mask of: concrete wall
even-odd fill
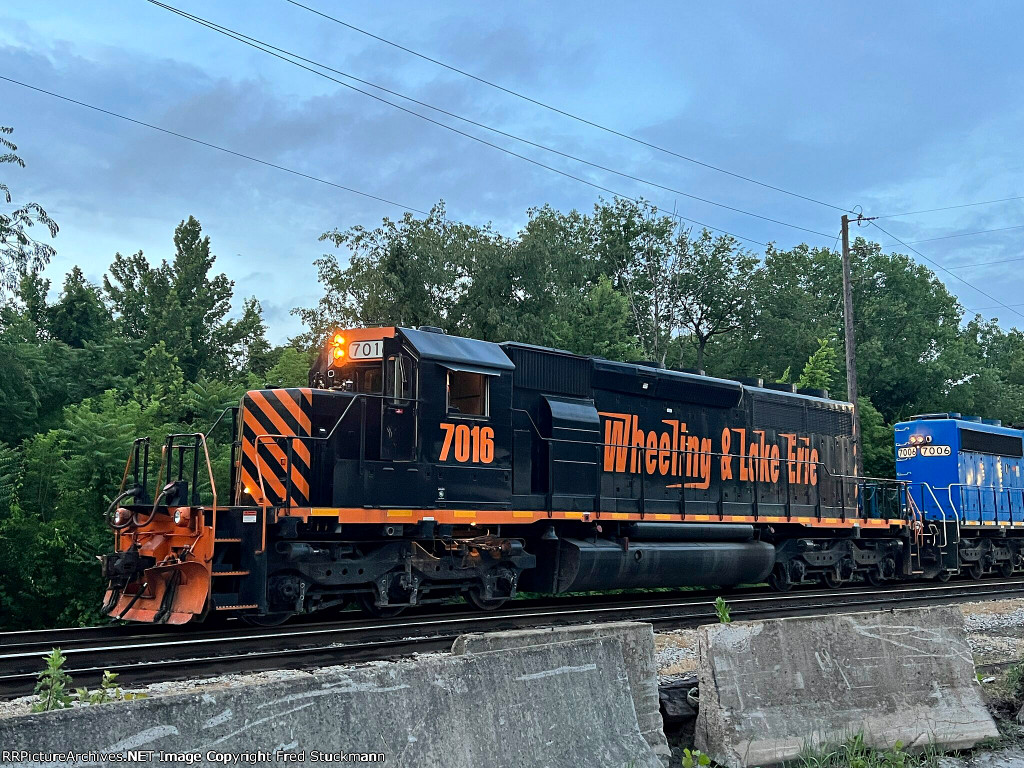
[[[869,745],[887,747],[898,741],[911,746],[934,742],[950,748],[966,748],[998,732],[982,702],[961,613],[955,606],[840,615],[805,617],[704,626],[698,634],[700,702],[696,733],[696,747],[730,768],[771,764],[796,757],[805,746],[842,742],[860,732]]]
[[[389,766],[504,767],[578,768],[585,765],[631,768],[661,768],[662,762],[639,733],[619,639],[606,637],[567,643],[511,648],[499,654],[437,656],[393,663],[377,663],[345,670],[327,670],[305,678],[0,719],[0,750],[41,752],[153,750],[201,754],[200,765],[216,765],[217,753],[305,751],[308,764],[311,752],[383,752]],[[44,759],[0,758],[0,766],[66,764]],[[269,753],[255,764],[283,765]],[[159,764],[159,754],[141,764]],[[162,765],[184,765],[181,759]]]
[[[621,640],[626,673],[640,731],[655,752],[667,762],[670,756],[670,750],[665,736],[660,709],[657,668],[654,651],[654,635],[652,625],[638,622],[614,622],[562,627],[463,635],[456,640],[452,649],[455,654],[502,651],[523,646],[575,641],[592,638],[613,637]]]

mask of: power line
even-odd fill
[[[260,46],[341,76],[428,109],[482,129],[582,164],[640,183],[707,204],[766,221],[827,238],[828,234],[706,198],[604,165],[500,129],[444,109],[394,90],[274,45],[166,4],[157,0],[147,0],[151,3],[241,41],[245,41],[256,47]]]
[[[873,217],[878,219],[900,217],[935,212],[939,212],[969,207],[973,207],[1020,200],[1024,200],[1024,196],[1015,196],[1000,199],[985,201],[967,203],[937,208],[882,215]]]
[[[1023,318],[1024,314],[1010,306],[1000,301],[993,296],[956,274],[952,271],[922,253],[907,243],[899,239],[883,228],[874,221],[869,222],[886,235],[910,250],[921,258],[927,261],[939,269],[948,274],[997,304],[999,306],[1006,309]]]
[[[971,232],[959,233],[942,236],[915,241],[910,241],[910,244],[917,244],[931,242],[962,237],[973,236],[1012,230],[1023,229],[1024,225],[1014,225],[1005,227],[984,230]]]
[[[953,266],[947,267],[951,270],[959,270],[977,267],[1003,264],[1024,261],[1024,257],[1017,257],[1009,259],[974,263],[965,265]]]
[[[587,179],[549,165],[454,127],[333,77],[299,62],[306,61],[317,67],[338,73],[346,77],[477,126],[592,166],[685,196],[740,213],[825,237],[831,236],[826,234],[699,197],[602,166],[496,129],[411,98],[290,52],[156,0],[146,0],[147,2],[316,75],[425,121],[539,167],[620,198],[642,205],[649,205],[643,201]],[[765,246],[764,242],[736,234],[689,217],[665,211],[667,215],[739,239]]]
[[[392,200],[343,185],[218,145],[109,110],[51,91],[1,75],[1,80],[44,94],[57,99],[169,135],[250,161],[358,195],[423,215],[430,215],[426,211],[399,203]]]
[[[291,4],[304,9],[312,13],[424,60],[538,106],[605,132],[677,158],[732,177],[803,200],[840,211],[848,211],[848,209],[785,189],[693,158],[606,126],[573,113],[544,102],[411,49],[294,0],[286,0]]]
[[[1024,303],[1017,303],[1019,304],[1005,305],[995,305],[977,308],[970,308],[964,307],[965,310],[971,312],[979,312],[988,310],[1001,308],[1002,306],[1017,307],[1024,307]]]

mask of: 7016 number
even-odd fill
[[[494,428],[476,425],[471,427],[466,424],[441,423],[440,427],[445,433],[439,460],[446,461],[453,452],[455,461],[462,463],[468,462],[490,464],[494,459]]]

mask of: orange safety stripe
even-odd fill
[[[276,392],[275,390],[274,394],[279,402],[282,403],[296,421],[302,430],[302,434],[308,436],[311,431],[311,423],[309,418],[302,410],[298,403],[286,392]]]
[[[281,415],[268,400],[264,397],[263,393],[256,391],[249,391],[249,395],[252,402],[258,406],[263,414],[272,422],[282,435],[292,435],[297,434],[295,428],[288,424]],[[300,440],[296,440],[294,450],[305,462],[308,467],[311,461],[308,447]]]
[[[282,468],[287,465],[287,457],[285,453],[273,439],[262,439],[258,445],[267,448],[271,454],[280,464]],[[292,462],[291,473],[293,483],[307,500],[309,497],[309,487],[308,482],[294,462]],[[263,433],[263,428],[255,417],[247,408],[243,417],[248,425],[258,436]],[[262,462],[255,447],[252,452],[247,454],[254,462]],[[276,471],[271,472],[267,470],[263,476],[270,476],[277,482]],[[284,499],[284,486],[279,484],[280,490],[278,494],[280,498]],[[243,447],[250,445],[249,441],[245,440]],[[262,463],[266,468],[266,462]]]
[[[561,511],[553,511],[550,516],[544,510],[488,510],[357,508],[311,508],[282,509],[282,514],[300,517],[332,517],[344,523],[382,523],[399,519],[409,523],[430,520],[445,524],[465,524],[471,522],[479,524],[527,524],[538,521],[557,520],[584,520],[596,522],[606,520],[695,522],[721,523],[740,522],[755,524],[779,523],[803,525],[811,527],[848,528],[858,525],[864,528],[885,528],[906,526],[906,521],[900,519],[848,518],[845,522],[838,518],[823,518],[820,522],[816,517],[796,516],[789,518],[782,516],[728,516],[669,513],[637,513]]]

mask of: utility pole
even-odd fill
[[[844,320],[844,332],[845,354],[848,399],[853,405],[853,440],[856,457],[856,475],[863,476],[863,456],[859,415],[855,344],[854,333],[850,246],[849,245],[849,217],[844,214],[841,219]],[[859,224],[870,220],[859,213],[854,221]]]

